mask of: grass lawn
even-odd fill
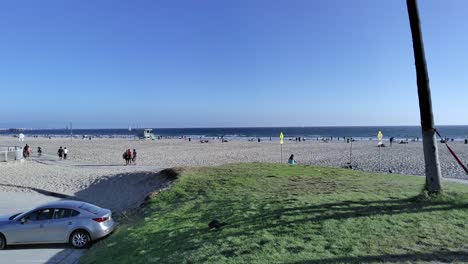
[[[305,166],[254,163],[229,165],[217,167],[185,169],[170,190],[161,193],[152,199],[141,216],[123,219],[123,225],[111,236],[93,246],[87,255],[81,259],[81,263],[172,263],[340,263],[454,261],[468,261],[468,186],[445,183],[443,194],[435,198],[428,198],[421,195],[424,178],[387,174],[375,174],[342,169]],[[209,230],[208,223],[214,219],[228,223],[222,230]]]

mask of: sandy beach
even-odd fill
[[[30,191],[29,187],[71,195],[118,211],[122,211],[137,207],[148,193],[168,186],[169,181],[159,173],[160,169],[184,166],[208,166],[244,162],[264,162],[277,163],[281,162],[280,144],[276,141],[253,142],[241,140],[223,143],[218,140],[211,140],[207,143],[202,143],[198,140],[170,139],[157,140],[111,139],[95,139],[90,140],[62,138],[29,138],[21,143],[13,137],[0,137],[0,146],[9,146],[29,144],[33,151],[30,159],[23,162],[0,162],[0,191]],[[357,170],[414,175],[424,175],[424,163],[421,142],[410,142],[406,144],[394,143],[392,147],[387,146],[383,148],[376,147],[377,141],[355,141],[352,150],[352,164]],[[343,141],[324,142],[312,140],[304,142],[298,142],[286,140],[283,146],[283,163],[292,153],[299,164],[341,167],[350,161],[350,144]],[[444,144],[439,144],[440,161],[443,176],[448,178],[467,179],[467,176],[447,150]],[[450,145],[464,163],[468,161],[468,146],[460,142],[451,142]],[[137,166],[126,166],[122,156],[123,152],[128,148],[137,150]],[[59,161],[56,154],[60,146],[69,148],[68,161]],[[36,150],[39,145],[43,150],[42,158],[38,158]]]

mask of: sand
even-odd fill
[[[164,176],[158,173],[161,169],[179,166],[208,166],[242,162],[280,162],[281,158],[279,142],[272,141],[252,142],[240,140],[223,143],[217,140],[212,140],[208,143],[201,143],[197,140],[169,139],[150,141],[127,139],[91,139],[93,140],[54,138],[28,138],[21,144],[14,137],[0,137],[0,146],[7,146],[29,144],[34,151],[30,160],[23,162],[14,162],[0,163],[0,191],[32,191],[11,186],[30,187],[71,195],[120,212],[137,207],[149,192],[167,187],[170,183]],[[375,141],[353,141],[352,164],[357,170],[414,175],[424,175],[424,162],[421,142],[409,142],[409,144],[395,144],[391,147],[377,148]],[[298,164],[341,167],[350,161],[350,144],[343,141],[324,142],[318,141],[295,142],[286,140],[283,146],[283,163],[293,153]],[[468,177],[447,150],[444,144],[438,144],[443,177],[461,179],[467,179]],[[126,166],[121,154],[128,148],[138,150],[137,166]],[[453,142],[449,144],[464,162],[468,164],[468,146],[460,142]],[[60,146],[67,147],[69,151],[69,161],[59,161],[56,152]],[[37,158],[36,147],[41,146],[44,154],[41,158]]]

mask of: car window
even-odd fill
[[[79,215],[81,213],[75,210],[72,210],[71,208],[71,217],[74,217]]]
[[[71,209],[56,208],[55,210],[54,208],[53,219],[58,219],[72,217],[79,215],[79,212],[75,210]]]
[[[101,210],[101,208],[97,206],[91,204],[85,203],[84,203],[79,207],[82,209],[86,211],[90,212],[94,214],[98,214]]]
[[[47,209],[43,209],[35,211],[29,214],[25,217],[25,220],[30,221],[39,221],[51,219],[52,214],[51,216],[52,210],[48,208]]]
[[[49,208],[41,210],[40,215],[39,213],[38,220],[40,221],[44,220],[48,220],[51,219],[52,215],[52,209],[47,209]]]
[[[35,211],[31,213],[24,217],[25,220],[30,221],[38,221],[38,217],[40,213],[40,210],[36,211]]]
[[[59,219],[68,217],[67,213],[68,214],[69,214],[68,209],[56,208],[55,207],[53,214],[53,219]]]

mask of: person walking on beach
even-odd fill
[[[23,157],[25,158],[29,158],[31,151],[31,149],[29,145],[27,144],[26,144],[23,150]]]
[[[126,166],[128,164],[128,160],[127,151],[124,151],[123,155],[122,156],[125,161],[126,161]]]
[[[63,156],[64,154],[64,159],[67,159],[68,150],[66,146],[64,149]]]
[[[132,161],[133,165],[136,165],[136,160],[137,154],[136,149],[133,149]]]
[[[64,151],[61,145],[60,148],[59,148],[57,153],[60,161],[61,160],[63,159],[63,155]]]
[[[37,151],[39,158],[41,156],[42,152],[42,148],[39,146],[38,145]]]
[[[294,156],[292,153],[290,157],[288,160],[288,164],[292,165],[296,164],[296,162],[294,158]]]
[[[27,158],[27,146],[29,145],[26,144],[23,149],[23,157],[26,158]]]
[[[126,154],[126,165],[129,165],[131,162],[132,157],[132,153],[130,149],[127,149]]]

